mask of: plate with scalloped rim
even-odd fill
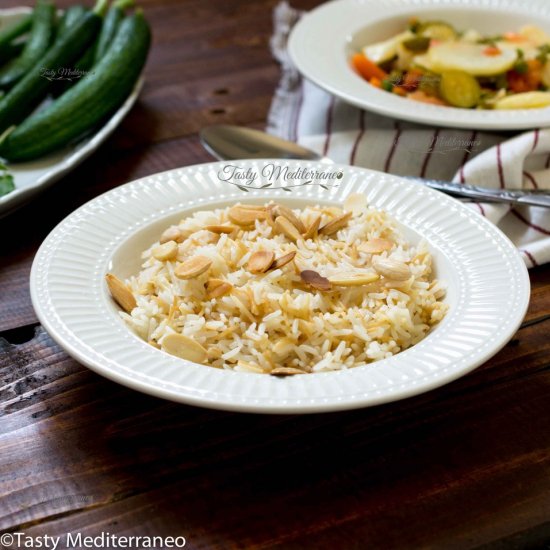
[[[518,329],[528,306],[530,287],[526,266],[512,243],[492,223],[454,199],[399,177],[355,167],[332,165],[344,174],[336,187],[327,189],[317,185],[296,186],[290,192],[272,188],[251,190],[247,193],[221,179],[225,161],[171,170],[130,182],[95,198],[72,213],[51,232],[40,247],[33,262],[30,281],[32,301],[37,314],[47,331],[72,357],[103,376],[134,389],[173,401],[212,408],[262,413],[311,413],[363,407],[397,400],[436,388],[468,373],[500,350]],[[163,229],[195,210],[227,206],[240,201],[263,203],[272,199],[297,207],[312,203],[341,205],[347,195],[354,192],[365,193],[369,204],[394,216],[410,243],[426,238],[433,256],[436,276],[446,284],[449,310],[443,321],[418,344],[389,358],[368,365],[340,371],[324,372],[284,378],[218,369],[185,361],[150,346],[125,326],[103,280],[108,271],[123,279],[140,271],[140,253],[157,240]],[[306,161],[246,160],[231,162],[243,169],[260,173],[267,164],[298,169],[327,170],[327,164]]]
[[[144,82],[143,75],[137,82],[128,98],[110,118],[90,136],[76,143],[42,158],[27,162],[10,164],[9,171],[14,176],[15,190],[5,195],[0,197],[0,219],[34,198],[40,193],[59,180],[87,158],[110,136],[133,106],[137,99]],[[14,23],[33,10],[28,7],[18,7],[0,10],[0,30]]]
[[[545,0],[419,0],[335,0],[320,6],[305,14],[292,30],[288,44],[289,54],[297,68],[305,77],[334,95],[353,105],[388,116],[433,125],[471,129],[504,130],[536,128],[550,126],[550,108],[509,110],[505,111],[463,109],[426,104],[406,99],[371,86],[352,69],[349,61],[352,55],[367,45],[389,38],[406,28],[409,18],[413,16],[423,19],[447,21],[460,30],[475,29],[485,35],[493,35],[513,31],[526,24],[535,24],[542,27],[550,34],[550,2]]]

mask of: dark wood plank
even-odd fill
[[[550,540],[550,443],[548,395],[550,388],[550,343],[547,336],[550,310],[550,265],[531,270],[532,297],[526,325],[498,355],[471,374],[440,389],[401,402],[360,411],[300,417],[229,414],[173,404],[134,392],[101,378],[69,358],[36,323],[28,292],[28,275],[34,253],[51,228],[78,206],[114,186],[158,171],[210,160],[198,142],[196,132],[208,123],[227,122],[262,127],[279,72],[268,51],[273,0],[252,3],[239,0],[140,0],[154,29],[154,47],[146,70],[147,82],[138,103],[109,141],[89,160],[41,197],[0,224],[4,237],[0,251],[0,332],[8,339],[0,341],[0,530],[21,530],[36,535],[76,532],[95,536],[102,531],[127,535],[184,535],[190,548],[445,548],[535,548]],[[306,10],[319,2],[300,0],[292,3]],[[0,6],[17,5],[20,0],[8,0]]]
[[[470,548],[534,529],[550,513],[550,477],[540,475],[550,467],[550,410],[546,404],[550,383],[550,342],[537,325],[520,330],[516,340],[476,372],[443,388],[397,403],[365,410],[304,417],[231,414],[176,405],[133,392],[105,380],[70,360],[41,328],[31,342],[15,346],[5,343],[0,375],[4,385],[0,467],[4,510],[0,530],[22,529],[30,533],[60,534],[68,531],[95,534],[102,530],[128,534],[183,534],[193,548],[321,547],[327,539],[351,548],[377,547],[394,548],[426,547]]]

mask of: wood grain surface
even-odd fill
[[[186,537],[188,549],[326,548],[361,549],[421,548],[450,549],[550,548],[550,267],[532,269],[532,299],[526,321],[512,341],[488,363],[456,382],[423,395],[392,404],[357,411],[309,416],[265,416],[218,412],[174,404],[134,392],[100,377],[67,356],[38,324],[29,299],[28,276],[34,254],[46,234],[71,211],[102,192],[140,176],[211,159],[198,143],[197,130],[206,125],[222,121],[262,128],[279,73],[268,46],[275,0],[244,1],[234,0],[139,0],[153,28],[154,41],[146,72],[146,84],[138,103],[109,141],[85,163],[35,201],[0,223],[0,531],[40,536],[72,533]],[[292,4],[307,10],[319,2],[299,0]],[[18,1],[0,3],[5,8]]]

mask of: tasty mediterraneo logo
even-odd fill
[[[289,192],[294,188],[309,186],[319,186],[326,189],[337,187],[344,174],[341,170],[333,167],[325,170],[311,169],[304,167],[291,167],[269,163],[260,168],[244,167],[233,164],[225,164],[218,172],[219,180],[233,185],[246,192],[261,189],[281,189]]]

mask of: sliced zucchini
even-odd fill
[[[451,105],[456,107],[465,108],[475,107],[479,103],[481,95],[481,89],[479,84],[475,78],[466,72],[458,71],[446,71],[441,74],[439,89],[441,97]]]
[[[431,39],[442,41],[449,41],[454,40],[458,37],[456,30],[449,24],[443,21],[427,21],[419,25],[418,34]]]

